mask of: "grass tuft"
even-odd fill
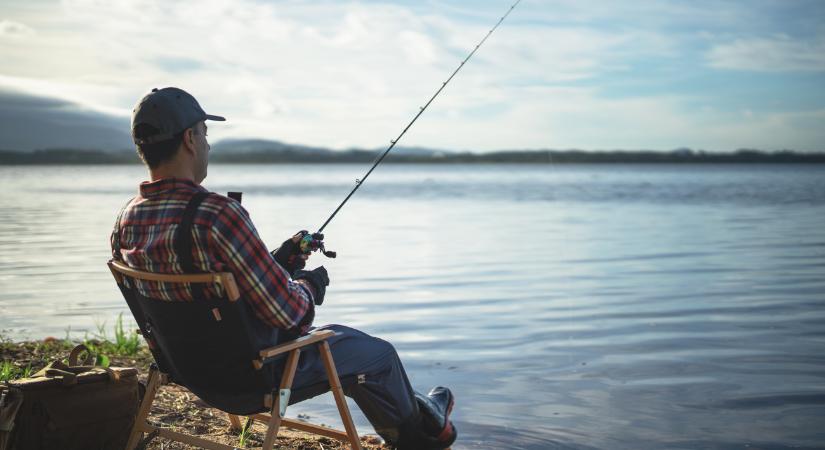
[[[106,331],[106,326],[105,322],[97,325],[98,332],[93,340],[84,336],[83,344],[87,346],[91,352],[97,356],[96,364],[100,365],[108,368],[109,360],[108,356],[122,357],[127,356],[135,356],[140,351],[142,344],[142,337],[136,332],[128,332],[124,325],[122,312],[116,320],[113,329],[114,335],[113,340],[109,338]]]
[[[84,344],[95,359],[95,365],[108,368],[111,363],[147,365],[151,361],[151,357],[139,333],[129,331],[121,313],[112,328],[113,336],[110,340],[107,334],[105,322],[97,326],[97,332],[92,338],[88,334],[79,342],[70,338],[71,330],[67,328],[65,340],[49,337],[39,341],[13,342],[0,333],[0,383],[29,377],[35,372],[51,362],[62,359],[65,363],[70,350],[80,343]]]
[[[254,419],[247,417],[245,422],[239,435],[239,447],[246,447],[247,441],[251,434],[251,426]]]
[[[0,382],[4,382],[22,378],[26,378],[30,376],[32,372],[31,363],[25,367],[19,367],[11,361],[5,360],[0,365]]]

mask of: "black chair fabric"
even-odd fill
[[[212,406],[231,414],[246,415],[267,411],[263,397],[276,391],[285,356],[268,361],[261,369],[256,369],[252,363],[260,350],[278,343],[277,330],[263,326],[251,317],[251,312],[242,299],[232,303],[225,299],[217,301],[196,300],[191,302],[175,302],[149,298],[139,294],[134,288],[121,285],[121,290],[143,334],[147,340],[160,370],[170,376],[170,381],[185,387]],[[212,308],[218,308],[221,320],[216,320]]]

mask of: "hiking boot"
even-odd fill
[[[416,397],[420,408],[422,412],[422,424],[427,431],[433,436],[436,444],[441,448],[447,448],[454,442],[457,436],[457,432],[449,418],[454,405],[454,397],[448,388],[439,386],[432,389],[426,396],[416,393]]]

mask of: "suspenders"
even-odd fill
[[[195,214],[202,201],[208,196],[209,192],[198,192],[189,201],[184,211],[183,217],[178,227],[174,240],[174,248],[183,269],[185,273],[202,273],[194,266],[193,259],[193,251],[194,247],[193,234],[193,223]],[[195,300],[203,298],[203,284],[195,283],[191,284],[192,295]]]
[[[194,266],[193,257],[194,244],[192,231],[194,218],[198,208],[202,201],[210,194],[207,192],[199,192],[192,196],[185,209],[180,223],[178,227],[174,238],[173,247],[182,267],[184,273],[200,273],[203,272]],[[132,203],[133,199],[130,199],[121,210],[118,216],[113,233],[112,240],[112,245],[116,259],[120,259],[120,224],[124,213],[128,206]],[[191,284],[193,299],[203,298],[203,284]]]
[[[198,192],[189,201],[184,211],[182,219],[178,227],[174,240],[174,248],[183,269],[185,273],[200,273],[201,271],[195,268],[193,261],[193,251],[194,247],[193,243],[192,228],[195,214],[202,201],[208,196],[208,192]]]

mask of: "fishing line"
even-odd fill
[[[521,1],[517,0],[509,9],[489,31],[484,37],[458,66],[449,77],[438,89],[424,106],[420,107],[418,112],[396,138],[390,141],[388,148],[380,155],[371,167],[362,178],[356,179],[356,183],[354,187],[347,196],[318,230],[317,234],[321,235],[319,241],[323,240],[322,232],[325,228],[352,196],[362,185],[373,171],[383,160],[407,131],[441,92],[465,64]],[[320,248],[323,250],[322,243]]]

